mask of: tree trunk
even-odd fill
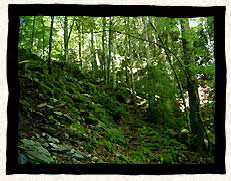
[[[113,55],[111,57],[112,66],[113,78],[113,88],[115,91],[116,85],[116,74],[115,69],[114,54],[115,54],[114,51],[114,35],[111,31],[111,44],[110,42],[111,48],[111,52]],[[111,25],[113,25],[113,20],[111,17]]]
[[[23,21],[22,23],[23,20],[21,16],[20,21],[21,21],[20,26],[20,37],[19,35],[20,39],[21,48],[23,48]]]
[[[43,18],[44,18],[42,15],[42,20],[43,30],[43,59],[45,62],[45,30],[44,19]]]
[[[128,60],[127,58],[128,56],[128,37],[126,34],[125,39],[125,61],[124,59],[125,63],[124,62],[125,66],[124,64],[125,68],[125,74],[126,80],[125,80],[128,86],[129,84],[129,79],[128,66],[128,62],[127,64]],[[127,25],[127,19],[125,19],[125,28]],[[126,33],[129,33],[127,31],[127,27],[126,29]]]
[[[53,26],[54,16],[51,16],[51,25],[50,32],[49,47],[49,52],[48,65],[48,69],[50,75],[52,73],[51,66],[51,54],[52,42],[52,38]]]
[[[84,26],[82,23],[82,47],[84,47]],[[82,65],[81,72],[83,72],[84,68],[84,53],[81,58],[82,60]]]
[[[33,24],[32,34],[31,43],[31,50],[30,50],[32,54],[33,46],[34,35],[35,25],[35,17],[34,15]]]
[[[111,29],[112,23],[111,17],[110,17],[109,32],[109,51],[108,66],[108,71],[107,69],[108,77],[108,84],[110,81],[110,71],[111,57],[111,45],[112,33]]]
[[[68,60],[68,18],[66,15],[64,18],[64,47],[65,51],[64,49],[65,53],[65,61],[67,64]]]
[[[108,73],[107,75],[108,62],[106,58],[105,60],[105,25],[106,27],[105,17],[103,17],[102,21],[103,27],[102,42],[103,53],[102,54],[102,61],[104,65],[104,78],[105,84],[108,84]]]
[[[200,114],[200,103],[198,94],[198,90],[197,81],[195,78],[193,80],[193,75],[189,68],[190,64],[194,63],[193,54],[193,48],[192,50],[193,43],[192,39],[189,37],[189,28],[190,30],[189,24],[189,20],[182,19],[181,21],[181,25],[183,40],[184,64],[185,62],[186,67],[187,77],[187,86],[189,97],[190,115],[190,119],[191,133],[193,138],[192,143],[194,143],[192,146],[195,151],[201,152],[205,151],[205,145],[204,141],[205,135],[201,117]]]
[[[92,70],[92,76],[94,80],[95,78],[95,63],[94,48],[94,41],[93,32],[93,28],[91,28],[91,56]],[[93,19],[92,22],[93,24]]]
[[[129,48],[129,53],[130,67],[130,71],[131,79],[130,86],[131,84],[133,95],[135,91],[134,77],[133,74],[133,63],[132,50],[131,39],[129,36],[128,40]],[[129,24],[129,18],[128,16],[127,20],[128,26]]]
[[[81,31],[82,25],[80,25],[78,31],[79,31],[78,34],[79,41],[78,39],[79,43],[79,57],[80,61],[79,59],[80,63],[80,71],[82,71],[82,53],[81,55],[82,52],[81,47],[82,45],[81,40],[82,42],[81,37]]]
[[[148,17],[145,17],[144,20],[145,24],[145,28],[146,40],[147,40],[146,43],[146,51],[147,61],[147,65],[150,65],[151,64],[150,59],[149,48],[149,44],[148,39],[149,41],[148,34],[148,26],[147,25],[148,21]]]

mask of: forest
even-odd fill
[[[19,16],[20,24],[18,46],[18,77],[20,88],[18,120],[17,164],[76,164],[99,163],[122,164],[210,164],[214,163],[215,138],[214,124],[215,104],[215,69],[214,46],[214,17],[177,18],[146,16],[135,16],[131,17],[121,16],[96,17],[91,16]]]

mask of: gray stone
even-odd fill
[[[65,152],[70,151],[72,147],[68,145],[57,145],[52,143],[48,143],[52,146],[51,150],[53,151],[60,152]]]
[[[99,159],[96,157],[92,157],[91,160],[95,162],[96,161]]]
[[[76,153],[71,156],[77,159],[84,159],[86,158],[82,155],[77,153]]]
[[[72,158],[73,165],[74,164],[83,164],[81,161],[77,160],[74,158]]]
[[[42,147],[40,143],[32,141],[33,140],[22,139],[24,140],[20,140],[18,147],[23,150],[23,153],[29,161],[30,163],[35,164],[51,164],[55,163],[49,152],[43,147]]]

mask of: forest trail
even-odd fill
[[[167,132],[161,131],[160,127],[164,127],[164,125],[157,125],[154,127],[147,122],[142,122],[144,123],[143,127],[148,127],[149,132],[145,132],[145,135],[143,130],[142,125],[138,125],[140,120],[152,120],[151,116],[145,110],[145,106],[137,106],[133,105],[129,105],[129,120],[124,119],[120,120],[120,128],[123,134],[128,140],[126,151],[128,153],[134,153],[138,150],[142,150],[144,154],[150,157],[150,159],[142,160],[144,163],[155,164],[160,164],[158,163],[166,164],[173,163],[173,160],[180,160],[180,162],[188,164],[195,163],[200,163],[202,158],[196,153],[191,151],[186,147],[182,147],[179,151],[178,149],[179,154],[173,155],[175,154],[170,147],[177,148],[177,145],[168,145],[167,148],[164,144],[159,144],[159,140],[163,139],[165,141]],[[158,161],[157,157],[161,157],[161,161]],[[153,132],[149,130],[155,131]]]

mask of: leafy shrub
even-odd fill
[[[119,120],[121,117],[128,118],[127,106],[119,103],[115,96],[111,96],[107,94],[103,93],[100,93],[98,91],[96,96],[94,96],[94,102],[98,103],[105,107],[105,111],[106,110],[108,114],[112,116],[114,120],[115,121]]]

